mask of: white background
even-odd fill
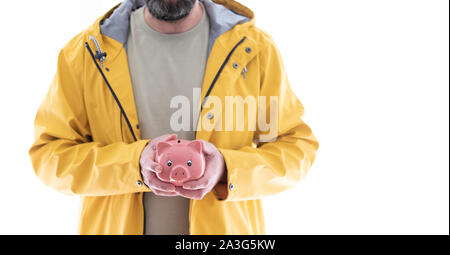
[[[449,2],[445,0],[416,1],[412,0],[336,1],[241,0],[243,4],[255,11],[256,25],[272,35],[283,56],[291,85],[306,108],[305,120],[312,128],[321,144],[316,162],[307,178],[294,189],[264,200],[268,234],[449,234],[449,33]],[[0,234],[76,234],[78,218],[78,198],[60,194],[44,186],[34,175],[27,152],[33,141],[33,122],[38,107],[46,93],[56,68],[57,53],[67,41],[120,1],[114,0],[45,0],[27,1],[2,1],[0,20],[1,32],[1,52],[0,71],[1,96],[0,203]]]

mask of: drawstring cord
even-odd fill
[[[90,36],[89,38],[93,41],[97,48],[95,58],[98,59],[99,59],[102,69],[103,67],[103,63],[105,60],[107,55],[106,52],[102,52],[100,45],[94,36]]]

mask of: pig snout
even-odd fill
[[[189,178],[188,172],[184,167],[178,166],[173,169],[172,170],[170,176],[171,181],[174,181],[180,183],[185,181],[189,179]]]

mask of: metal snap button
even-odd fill
[[[138,181],[136,182],[139,187],[143,186],[142,185],[142,182],[140,180],[136,180]]]
[[[245,51],[248,53],[251,53],[252,51],[251,47],[246,47]]]
[[[214,115],[214,114],[210,112],[210,113],[207,114],[207,118],[210,120],[213,119]]]
[[[235,189],[234,188],[234,184],[232,183],[230,183],[229,188],[231,190]]]
[[[233,66],[236,70],[239,66],[238,63],[234,62],[233,65]]]

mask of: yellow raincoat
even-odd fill
[[[39,109],[35,121],[35,141],[29,152],[34,170],[43,183],[63,193],[81,196],[79,234],[143,234],[144,224],[143,192],[152,192],[147,186],[142,184],[139,162],[141,152],[149,140],[141,140],[125,46],[126,29],[108,37],[108,31],[119,31],[110,18],[116,13],[127,13],[143,2],[139,0],[126,0],[98,19],[87,29],[71,40],[61,51],[58,59],[57,72],[46,97]],[[224,9],[239,18],[246,17],[245,23],[240,20],[213,39],[205,72],[202,90],[202,102],[206,95],[215,96],[225,102],[225,96],[262,96],[278,98],[278,138],[272,142],[258,142],[259,131],[222,131],[198,129],[195,138],[208,141],[216,145],[224,156],[228,174],[228,183],[218,185],[201,200],[190,200],[189,234],[266,234],[262,206],[260,198],[281,192],[292,187],[305,176],[315,159],[318,143],[310,128],[302,120],[304,108],[291,89],[280,53],[269,34],[254,26],[254,12],[234,0],[200,0],[205,2],[212,28],[218,28],[223,20]],[[214,108],[214,104],[204,104],[199,119],[208,120],[207,116]],[[220,117],[225,115],[225,108],[222,113],[216,111],[212,123],[221,124]],[[246,126],[249,118],[247,110],[244,120]],[[267,111],[267,121],[271,112]]]

